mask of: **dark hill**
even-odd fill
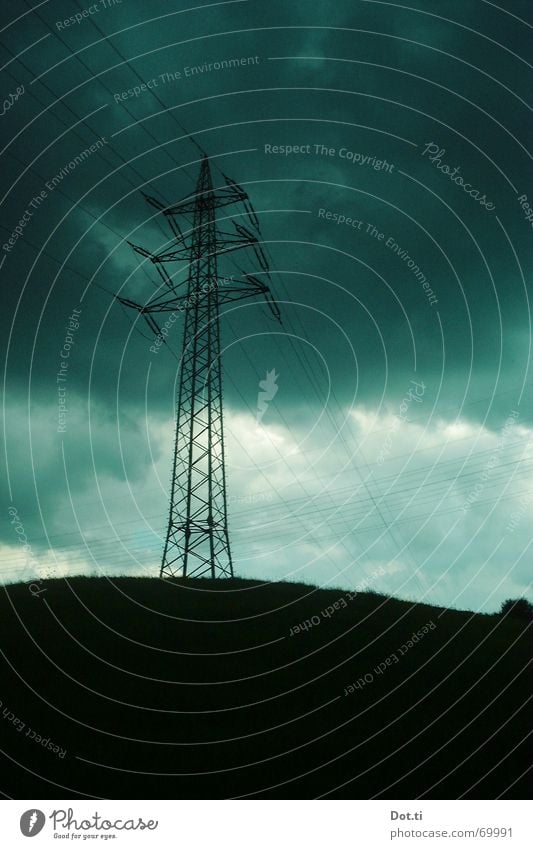
[[[180,581],[80,578],[42,582],[42,596],[33,598],[26,583],[4,587],[0,597],[2,791],[10,797],[51,799],[90,796],[109,798],[328,797],[367,798],[524,798],[528,755],[523,741],[529,731],[527,666],[531,649],[528,632],[521,620],[430,607],[362,592],[352,599],[345,592],[285,583]],[[293,629],[308,619],[314,624],[296,633]],[[347,687],[360,679],[364,684],[345,695]]]

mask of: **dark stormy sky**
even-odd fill
[[[222,319],[229,503],[235,570],[240,576],[307,581],[342,587],[368,585],[387,593],[449,605],[495,610],[503,599],[529,593],[533,500],[530,288],[532,207],[529,105],[531,8],[527,0],[416,0],[409,6],[375,0],[237,0],[217,3],[52,0],[4,7],[1,34],[2,90],[2,321],[5,465],[1,480],[0,578],[7,581],[78,573],[157,574],[167,511],[181,323],[173,324],[166,347],[150,352],[151,342],[112,297],[115,292],[141,301],[153,291],[154,273],[133,253],[126,239],[158,251],[169,235],[140,194],[141,189],[170,202],[192,192],[201,154],[184,129],[211,155],[215,185],[226,172],[245,187],[253,200],[274,271],[271,285],[284,317],[280,328],[259,300],[226,310]],[[278,389],[259,426],[256,422],[259,382],[275,368]],[[245,271],[255,260],[246,252],[233,258]],[[66,400],[63,432],[58,432],[60,397]],[[76,162],[75,157],[100,140],[96,150]],[[57,376],[68,351],[65,381]],[[239,273],[227,259],[221,273]]]

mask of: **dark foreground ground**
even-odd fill
[[[527,670],[531,649],[530,636],[521,620],[440,609],[364,593],[352,598],[338,590],[320,590],[296,584],[259,584],[251,581],[169,583],[154,579],[81,578],[46,582],[40,599],[32,597],[26,584],[0,590],[0,788],[7,797],[49,799],[79,797],[120,798],[363,798],[525,798],[529,756],[524,739],[529,731]],[[425,625],[427,632],[409,645],[407,641]],[[364,683],[345,696],[346,688],[360,678]],[[306,619],[314,625],[290,635]],[[343,598],[329,617],[321,612]]]

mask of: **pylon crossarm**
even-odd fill
[[[162,336],[160,328],[150,314],[151,310],[145,306],[143,306],[129,299],[119,296],[115,296],[118,301],[125,306],[135,309],[145,320],[150,330],[157,336],[161,337],[165,342],[164,336]]]
[[[121,296],[115,295],[115,299],[125,306],[141,311],[142,310],[142,306],[131,300],[127,298]]]
[[[219,196],[224,192],[233,194],[239,200],[243,200],[248,199],[248,195],[245,191],[236,181],[224,174],[223,175],[226,183],[226,187],[218,188],[211,192],[214,198]],[[200,198],[206,194],[209,190],[208,188],[201,191],[196,190],[189,193],[182,198],[176,205],[188,200]]]
[[[174,297],[169,300],[153,302],[155,301],[148,302],[146,306],[140,310],[144,313],[173,312],[172,311],[184,312],[189,301],[191,301],[191,296],[183,295],[184,296]]]
[[[236,301],[262,294],[265,298],[268,308],[276,319],[281,323],[281,314],[278,306],[272,296],[270,289],[267,285],[262,283],[256,278],[251,275],[246,275],[247,279],[246,284],[247,288],[229,287],[225,287],[219,290],[219,301],[221,305],[229,302]]]
[[[260,289],[225,289],[219,296],[219,303],[222,305],[228,303],[235,302],[253,297],[256,297],[261,294],[266,296],[268,290],[263,287]]]
[[[249,233],[242,225],[235,224],[235,232],[229,232],[218,229],[217,241],[223,241],[218,238],[220,236],[225,236],[227,241],[235,241],[235,236],[238,235],[238,241],[247,245],[251,245],[259,241],[254,235]]]
[[[158,256],[158,262],[181,261],[185,261],[189,256],[189,249],[186,245],[182,245],[184,246],[179,248],[177,247],[170,251],[163,253]]]
[[[257,246],[253,243],[248,241],[242,240],[225,240],[217,243],[217,250],[215,252],[217,256],[226,253],[252,246],[254,248]],[[218,249],[219,244],[221,245],[221,249]]]
[[[214,243],[215,249],[206,254],[206,256],[219,256],[226,253],[248,247],[252,247],[255,251],[261,266],[264,270],[268,270],[268,265],[256,238],[226,238],[220,239],[218,237]],[[189,253],[190,249],[185,245],[160,254],[152,261],[161,262],[184,261],[189,258]],[[224,235],[233,236],[236,234],[221,234]]]
[[[162,264],[161,255],[155,254],[141,246],[128,242],[128,243],[135,252],[147,259],[154,265],[164,285],[172,292],[176,292],[176,286],[184,285],[186,281],[176,284],[174,283],[172,278]]]
[[[225,290],[219,299],[220,304],[238,301],[262,294],[265,298],[266,303],[274,318],[281,323],[281,314],[278,306],[272,296],[269,288],[265,286],[260,286],[262,287],[248,292],[241,291],[240,294],[231,295],[230,291]]]
[[[162,209],[161,212],[167,217],[171,217],[181,215],[193,215],[198,201],[194,199],[185,199],[172,206]],[[213,208],[221,208],[236,203],[243,202],[244,199],[229,193],[224,194],[222,192],[213,194]],[[200,193],[199,198],[200,203],[202,198]]]
[[[139,245],[137,245],[131,242],[127,242],[134,251],[142,256],[146,259],[148,259],[155,265],[162,262],[162,258],[165,254],[155,254],[147,249]],[[183,240],[182,238],[178,239],[169,239],[168,243],[170,246],[176,243]]]
[[[223,286],[212,284],[209,290],[197,293],[194,297],[185,295],[167,300],[155,302],[150,302],[144,307],[137,306],[138,310],[144,315],[148,313],[173,312],[183,312],[194,307],[203,298],[207,298],[210,290],[217,290],[219,303],[223,304],[264,295],[272,312],[279,319],[280,313],[271,296],[269,287],[259,282],[253,283],[242,280],[243,286]],[[135,306],[125,299],[119,299],[128,306]]]
[[[166,215],[167,206],[157,199],[143,192],[142,193],[147,203],[157,209],[162,214]],[[172,216],[167,215],[167,219],[175,237],[182,237],[182,233],[178,223],[174,220]]]

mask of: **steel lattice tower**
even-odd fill
[[[220,333],[220,305],[262,294],[276,318],[280,317],[267,284],[245,272],[243,278],[225,286],[228,278],[220,278],[218,268],[220,254],[251,247],[263,275],[268,276],[268,264],[259,242],[259,222],[247,194],[227,176],[223,188],[214,190],[208,156],[203,157],[195,192],[174,205],[166,206],[152,197],[145,197],[169,222],[173,237],[164,253],[154,254],[136,245],[131,246],[155,266],[160,275],[163,293],[142,305],[119,296],[121,303],[134,308],[146,319],[152,331],[164,339],[153,316],[157,312],[184,312],[185,318],[176,415],[177,419],[171,484],[169,520],[160,573],[161,577],[197,577],[228,578],[233,576],[233,570],[228,525],[224,453],[223,408]],[[188,261],[187,293],[180,296],[165,264]],[[222,232],[217,219],[217,209],[239,203],[243,211],[225,218],[234,232]],[[192,230],[184,236],[178,222],[178,216],[193,214]],[[258,235],[240,223],[230,223],[245,216]]]

